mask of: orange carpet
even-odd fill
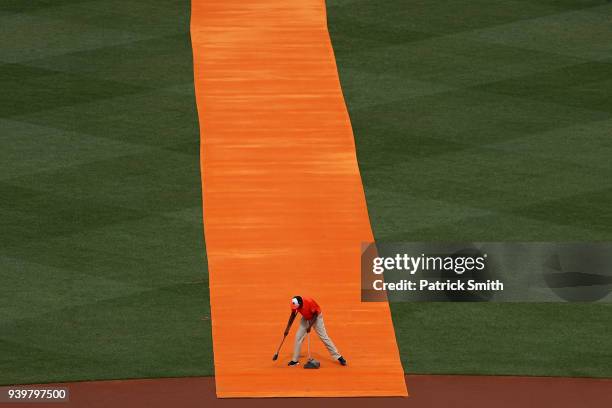
[[[341,89],[327,27],[324,0],[193,0],[191,25],[197,102],[201,133],[201,161],[205,233],[209,270],[217,396],[222,397],[348,396],[407,396],[388,303],[360,303],[360,245],[373,240],[355,150],[353,135]],[[276,363],[271,361],[289,315],[289,297],[299,294],[313,297],[320,303],[328,332],[350,365],[343,367],[331,359],[313,331],[313,355],[322,362],[319,370],[286,367],[292,350],[294,327]]]

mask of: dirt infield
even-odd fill
[[[292,408],[319,406],[349,407],[353,408],[376,406],[384,407],[409,407],[414,408],[437,407],[476,408],[493,406],[497,408],[564,407],[598,408],[612,405],[612,379],[557,378],[549,377],[444,376],[411,375],[406,377],[411,393],[409,398],[274,398],[248,399],[216,399],[213,377],[88,382],[52,384],[69,387],[71,402],[49,404],[54,407],[99,407],[132,408],[145,407],[150,408],[176,406],[184,408],[197,407],[287,407],[290,401]],[[4,408],[42,407],[48,404],[19,403],[15,404],[0,404]]]

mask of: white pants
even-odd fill
[[[327,334],[322,315],[318,315],[316,320],[312,327],[315,331],[333,358],[337,359],[341,356],[334,344]],[[292,361],[298,361],[302,343],[306,335],[309,324],[309,320],[302,318],[299,327],[296,333]]]

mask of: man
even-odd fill
[[[296,333],[292,359],[287,365],[294,367],[300,364],[298,360],[302,343],[306,335],[313,327],[321,340],[333,358],[337,360],[341,365],[346,366],[347,362],[339,353],[336,347],[327,334],[324,324],[321,308],[314,299],[300,296],[296,296],[291,299],[291,307],[292,311],[289,321],[291,325],[298,312],[302,315],[299,328]]]

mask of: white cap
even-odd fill
[[[294,309],[300,308],[299,307],[299,303],[298,299],[294,297],[294,298],[291,299],[292,307]]]

